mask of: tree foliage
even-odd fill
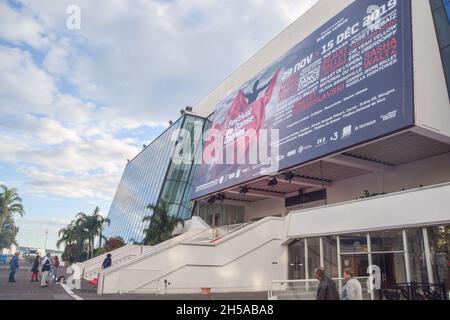
[[[126,245],[125,241],[120,237],[112,237],[107,240],[106,240],[103,248],[105,249],[105,252],[110,252],[120,248]]]
[[[95,238],[106,239],[102,234],[104,225],[110,223],[109,219],[103,217],[100,213],[99,207],[96,207],[90,216],[82,212],[78,213],[75,220],[74,220],[66,227],[61,229],[58,234],[59,238],[57,245],[59,247],[63,244],[65,244],[65,256],[66,260],[71,257],[78,261],[82,261],[94,257],[94,250]]]
[[[150,204],[147,208],[151,209],[153,213],[151,216],[144,217],[143,222],[145,223],[149,223],[149,227],[144,230],[145,238],[143,243],[147,245],[156,245],[172,238],[173,231],[178,224],[182,224],[184,227],[184,220],[170,215],[169,212],[169,206],[167,202],[162,199],[158,205]]]
[[[16,239],[19,229],[15,223],[14,216],[18,215],[22,217],[25,213],[22,201],[18,194],[18,190],[14,188],[9,188],[4,185],[0,185],[0,248],[8,248],[13,244],[17,244]]]

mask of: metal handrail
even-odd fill
[[[190,242],[195,242],[210,241],[233,233],[237,231],[242,229],[251,224],[251,222],[246,222],[248,223],[243,223],[218,227],[212,227],[204,231],[196,237],[191,240]]]
[[[133,254],[131,255],[129,255],[115,261],[113,259],[112,266],[117,266],[123,263],[124,262],[128,261],[137,256]],[[92,270],[91,270],[85,274],[85,278],[99,273],[102,269],[102,267],[97,267],[96,269]]]
[[[274,284],[285,284],[294,283],[292,284],[299,283],[305,283],[305,288],[308,289],[308,286],[311,282],[311,284],[315,284],[319,283],[319,280],[315,279],[298,279],[294,280],[275,280],[271,281],[270,288],[268,292],[268,298],[269,300],[273,300],[273,288]],[[354,278],[359,280],[361,280],[360,281],[369,279],[371,277],[356,277]],[[343,278],[331,278],[332,280],[336,282],[346,280]],[[371,289],[366,289],[369,290]]]
[[[448,300],[446,288],[444,284],[421,283],[417,282],[412,282],[408,283],[398,283],[394,285],[390,286],[385,286],[378,290],[378,299],[381,300],[384,298],[388,300],[400,300],[403,298],[406,300]]]

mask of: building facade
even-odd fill
[[[192,176],[194,172],[194,154],[187,163],[176,165],[179,156],[176,151],[178,142],[184,138],[183,132],[191,132],[189,144],[198,145],[200,141],[195,141],[194,130],[202,131],[205,120],[197,116],[185,114],[172,125],[132,160],[128,162],[125,169],[108,214],[111,223],[104,231],[104,237],[121,237],[128,243],[141,243],[145,237],[144,230],[148,227],[148,223],[143,222],[144,217],[151,216],[152,212],[148,205],[158,205],[163,199],[169,206],[169,214],[184,219],[190,218],[192,210],[190,200],[190,194],[192,186]]]
[[[172,283],[167,293],[198,292],[199,288],[212,288],[216,291],[258,291],[276,288],[280,291],[298,283],[306,293],[312,283],[314,268],[322,266],[342,287],[342,271],[348,267],[360,278],[367,278],[370,265],[379,268],[382,288],[392,288],[401,284],[424,283],[450,288],[450,142],[449,63],[450,25],[448,0],[381,1],[321,0],[307,12],[233,73],[193,108],[199,119],[209,118],[215,128],[230,128],[251,113],[255,123],[247,122],[240,127],[264,128],[264,120],[273,127],[280,123],[289,134],[286,139],[290,149],[280,151],[286,165],[269,174],[254,174],[255,167],[217,167],[186,165],[187,169],[179,171],[170,160],[173,151],[166,153],[151,146],[127,166],[110,212],[111,224],[109,235],[128,233],[127,241],[143,232],[142,217],[151,213],[145,208],[148,203],[168,198],[174,206],[173,214],[187,219],[191,216],[205,220],[212,230],[204,230],[210,237],[200,236],[188,227],[184,236],[160,252],[150,252],[100,275],[99,293],[124,292],[158,292],[160,278]],[[289,132],[292,127],[316,118],[311,125],[314,142],[307,141],[308,131]],[[118,273],[126,271],[133,284],[122,288],[117,282]],[[320,82],[323,96],[310,96],[315,82]],[[145,282],[133,277],[132,270],[146,270]],[[352,72],[362,72],[359,78],[345,77],[346,67]],[[304,89],[299,97],[285,102],[286,96]],[[375,113],[368,118],[353,116],[368,111]],[[388,121],[402,116],[405,121],[397,125]],[[320,131],[328,126],[338,125],[340,130]],[[221,227],[243,224],[232,232]],[[161,158],[159,165],[150,160],[156,153]],[[295,112],[284,113],[291,101]],[[309,108],[313,110],[310,115],[297,116]],[[356,102],[351,100],[362,95],[370,97]],[[153,143],[163,141],[171,128]],[[193,142],[197,149],[202,145],[199,139]],[[183,126],[184,120],[174,124],[173,128]],[[376,79],[363,85],[365,79]],[[217,237],[217,229],[224,233]],[[372,291],[366,298],[374,298]]]

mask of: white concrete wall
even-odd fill
[[[448,182],[450,181],[450,153],[439,156],[414,162],[396,167],[395,171],[382,173],[376,172],[340,181],[334,183],[332,187],[327,189],[328,204],[358,199],[362,194],[364,189],[372,193],[380,193],[384,192],[388,193],[417,188],[421,185],[428,186]]]
[[[100,274],[99,293],[110,294],[119,292],[126,293],[154,292],[157,284],[166,279],[171,283],[167,292],[176,293],[199,293],[201,288],[205,287],[217,292],[256,291],[269,289],[270,280],[279,279],[286,276],[287,264],[285,254],[285,249],[282,245],[282,238],[284,218],[267,218],[227,236],[213,245],[202,245],[186,242],[176,243],[152,254],[146,254],[118,268],[106,270]]]
[[[436,225],[450,224],[450,212],[448,208],[450,204],[450,183],[411,190],[362,200],[358,200],[290,213],[286,220],[286,238],[299,238],[365,232],[380,230],[395,230]]]
[[[245,221],[250,221],[254,219],[259,219],[268,216],[275,216],[279,215],[284,216],[285,214],[285,200],[281,199],[271,198],[273,199],[268,199],[255,202],[250,204],[246,206],[245,213]]]
[[[431,133],[435,133],[441,136],[433,136],[450,143],[450,105],[444,73],[437,39],[435,36],[435,28],[431,12],[430,5],[428,0],[412,0],[413,20],[413,45],[414,49],[413,53],[414,65],[414,89],[415,111],[416,125],[425,129]]]
[[[281,240],[268,242],[256,250],[253,250],[239,259],[224,265],[189,265],[175,273],[166,277],[171,284],[167,289],[166,293],[200,293],[200,288],[211,288],[212,292],[242,292],[267,291],[271,280],[278,279],[281,275],[281,268],[280,264],[281,260],[282,250]],[[276,261],[279,264],[271,264]]]

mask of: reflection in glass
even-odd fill
[[[218,203],[211,205],[209,204],[199,203],[197,208],[196,213],[199,216],[207,223],[211,226],[213,226],[213,220],[214,222],[214,226],[218,227],[230,225],[239,224],[244,222],[245,206],[238,206],[222,204]]]
[[[380,267],[381,272],[382,286],[388,287],[392,287],[396,284],[403,283],[407,283],[406,276],[405,259],[403,253],[376,253],[372,255],[372,264]]]
[[[289,259],[289,279],[294,280],[305,279],[305,247],[304,240],[303,239],[299,240],[296,240],[290,244],[288,249]]]
[[[308,246],[308,258],[309,278],[312,279],[314,278],[314,271],[316,268],[323,267],[321,266],[320,253],[320,238],[310,238],[307,240]]]
[[[190,195],[192,187],[193,165],[195,149],[187,163],[179,164],[173,160],[179,160],[184,151],[177,155],[175,151],[177,143],[181,136],[179,129],[187,129],[191,135],[190,146],[196,146],[200,143],[193,138],[201,139],[201,135],[194,135],[194,128],[203,128],[204,119],[190,115],[185,115],[176,122],[127,164],[109,211],[108,217],[111,221],[110,227],[105,228],[104,233],[106,237],[121,236],[127,243],[140,242],[144,239],[144,230],[149,225],[142,222],[143,218],[152,214],[151,210],[146,207],[150,204],[158,204],[162,199],[169,203],[169,214],[185,219],[189,219],[192,213],[190,201]]]
[[[440,226],[428,229],[429,233],[430,248],[434,273],[434,282],[440,284],[445,284],[446,288],[450,288],[450,225],[445,226]]]
[[[385,230],[385,231],[370,232],[371,242],[371,252],[390,251],[402,251],[404,250],[403,246],[403,242],[402,231]]]
[[[411,277],[412,282],[424,283],[428,282],[428,277],[425,252],[423,236],[423,229],[409,229],[406,230],[408,245],[409,257],[409,261]]]
[[[367,234],[363,233],[359,234],[353,234],[340,236],[340,241],[341,253],[349,253],[368,252],[367,239]]]
[[[344,268],[342,269],[349,268],[353,271],[355,277],[367,277],[367,269],[369,265],[368,255],[366,254],[354,254],[350,255],[341,255],[342,266]]]
[[[323,246],[323,250],[324,258],[323,256],[324,265],[326,272],[330,277],[335,278],[339,278],[338,270],[337,241],[337,237],[334,236],[330,237],[322,237]]]

